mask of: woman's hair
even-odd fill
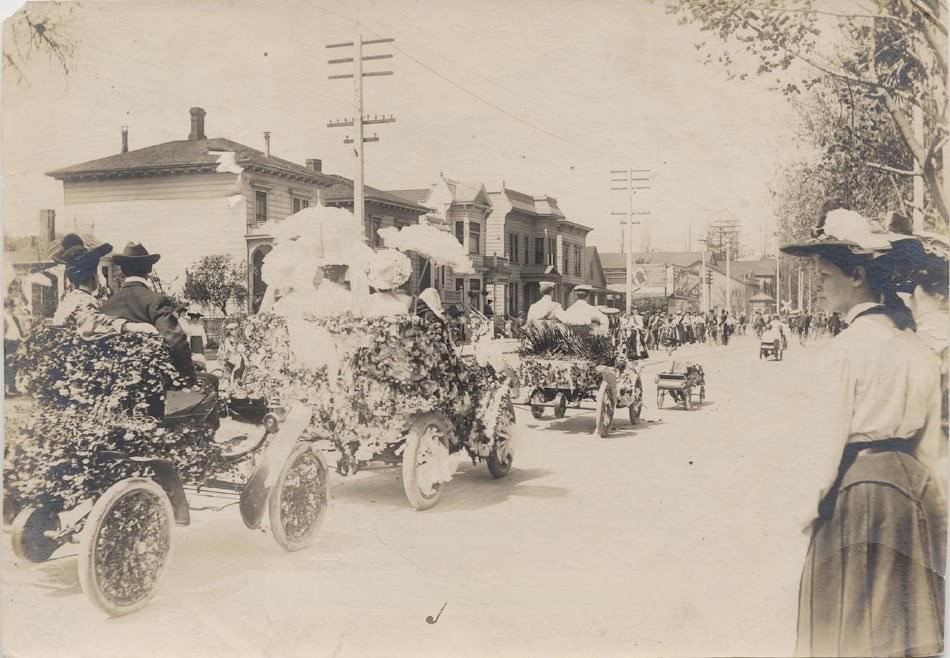
[[[826,253],[822,256],[833,263],[849,277],[857,277],[859,268],[864,270],[867,287],[878,297],[884,308],[884,312],[898,328],[916,330],[916,325],[912,314],[897,293],[906,291],[907,275],[906,253],[900,249],[893,249],[875,258],[868,254],[858,254],[842,249]]]

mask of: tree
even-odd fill
[[[19,10],[4,23],[3,56],[3,63],[6,74],[14,73],[18,84],[27,80],[25,69],[33,56],[37,54],[44,54],[60,68],[67,77],[72,67],[78,39],[72,34],[71,27],[74,11],[80,6],[78,2],[31,2]]]
[[[726,67],[730,77],[747,78],[751,73],[741,71],[729,45],[741,47],[759,63],[754,75],[769,76],[775,89],[801,102],[827,105],[833,100],[850,129],[850,140],[835,139],[821,145],[829,162],[836,162],[840,169],[850,157],[851,170],[864,181],[877,181],[865,176],[871,169],[904,179],[896,186],[903,190],[916,174],[925,182],[924,212],[927,223],[939,230],[946,228],[950,215],[942,184],[943,161],[942,152],[948,136],[944,119],[946,108],[947,36],[945,3],[941,0],[727,0],[667,0],[668,12],[678,16],[681,24],[696,22],[703,31],[714,33],[727,47],[717,59]],[[859,148],[865,145],[875,146],[878,133],[883,132],[893,148]],[[870,191],[876,186],[865,182],[856,189]],[[840,152],[845,146],[853,151],[850,155]],[[706,61],[713,62],[713,56],[707,52]],[[710,48],[704,41],[696,48]],[[894,190],[889,178],[885,187]]]
[[[244,262],[236,263],[231,255],[210,255],[203,257],[187,270],[183,292],[185,298],[196,303],[215,307],[221,311],[223,315],[227,315],[229,305],[232,301],[238,304],[243,304],[247,297],[246,278],[246,266]]]

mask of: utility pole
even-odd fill
[[[372,244],[374,239],[372,225],[365,213],[365,143],[380,141],[376,133],[371,137],[364,137],[364,126],[374,124],[395,123],[393,116],[374,116],[364,115],[363,77],[394,75],[392,71],[363,71],[363,61],[390,59],[394,56],[390,53],[363,55],[363,46],[390,43],[394,42],[394,38],[386,38],[363,40],[359,22],[355,26],[355,41],[326,45],[328,49],[355,47],[355,56],[329,59],[329,65],[353,64],[353,73],[330,75],[328,79],[354,79],[355,106],[354,118],[331,121],[326,124],[328,128],[347,127],[355,127],[356,138],[345,137],[343,144],[355,144],[354,150],[357,163],[353,192],[354,206],[354,216],[363,224],[365,237]]]
[[[781,307],[781,271],[780,250],[776,254],[776,284],[775,288],[776,304],[776,313],[780,313]]]
[[[626,215],[626,221],[621,220],[621,230],[626,223],[626,248],[622,248],[626,255],[625,263],[626,275],[626,301],[625,305],[627,314],[631,313],[632,305],[633,283],[633,227],[635,223],[641,225],[641,242],[645,247],[645,236],[644,225],[634,221],[634,215],[648,215],[650,211],[633,211],[633,196],[636,191],[650,189],[649,185],[635,185],[635,182],[651,181],[651,176],[634,176],[634,174],[650,174],[650,170],[629,168],[625,170],[611,170],[611,182],[623,184],[623,186],[612,186],[610,190],[619,191],[628,191],[628,212],[612,212],[612,215]],[[626,178],[614,178],[619,174],[624,174]]]
[[[725,301],[727,310],[732,314],[731,297],[732,288],[731,271],[731,257],[738,253],[737,244],[740,228],[737,220],[722,219],[712,222],[709,226],[707,234],[707,241],[718,244],[720,254],[724,251],[726,263],[726,282]]]
[[[708,238],[697,238],[697,241],[703,244],[702,257],[702,265],[700,275],[700,287],[701,297],[700,310],[704,313],[708,313],[710,304],[709,301],[710,291],[707,290],[707,275],[708,277],[706,258],[707,246]]]

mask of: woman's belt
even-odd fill
[[[836,477],[831,487],[819,502],[818,509],[819,518],[826,520],[831,518],[834,511],[840,487],[847,472],[854,463],[860,453],[866,451],[875,453],[882,452],[901,452],[910,454],[916,449],[918,442],[918,436],[910,438],[892,438],[870,441],[849,442],[844,448]]]

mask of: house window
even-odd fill
[[[517,301],[518,288],[518,284],[509,284],[507,287],[507,292],[509,304],[509,316],[516,316],[518,307]]]
[[[562,272],[566,274],[570,272],[569,264],[570,260],[569,258],[570,252],[570,246],[566,244],[563,250],[563,268]]]
[[[511,262],[516,263],[518,262],[519,250],[519,236],[515,233],[510,234],[511,243],[510,256]]]
[[[575,247],[575,254],[574,273],[577,277],[581,275],[581,270],[582,262],[581,264],[582,256],[581,251],[582,251],[580,247]]]
[[[544,238],[540,238],[535,238],[535,259],[534,263],[537,265],[545,265],[544,256]]]
[[[309,201],[310,200],[294,196],[292,199],[292,212],[296,213],[305,208],[309,208]]]
[[[266,192],[260,191],[256,191],[255,196],[255,223],[260,224],[265,223],[268,217],[267,212],[267,208],[268,196]]]
[[[522,236],[523,250],[523,258],[520,262],[527,264],[530,262],[529,257],[529,245],[530,241],[528,236]]]
[[[506,255],[513,263],[515,258],[514,253],[515,246],[514,241],[515,237],[513,233],[508,233],[507,236]]]
[[[382,247],[382,241],[378,232],[382,225],[382,219],[378,217],[371,217],[370,220],[371,229],[370,244],[374,247]]]
[[[464,245],[464,222],[456,221],[455,224],[455,236],[459,243]]]
[[[474,222],[470,222],[469,227],[469,238],[470,242],[469,247],[469,254],[474,255],[480,254],[480,224]]]
[[[455,287],[456,291],[463,291],[464,289],[464,278],[456,278],[455,283]]]
[[[556,240],[553,238],[548,238],[548,251],[547,264],[552,266],[556,266]]]

